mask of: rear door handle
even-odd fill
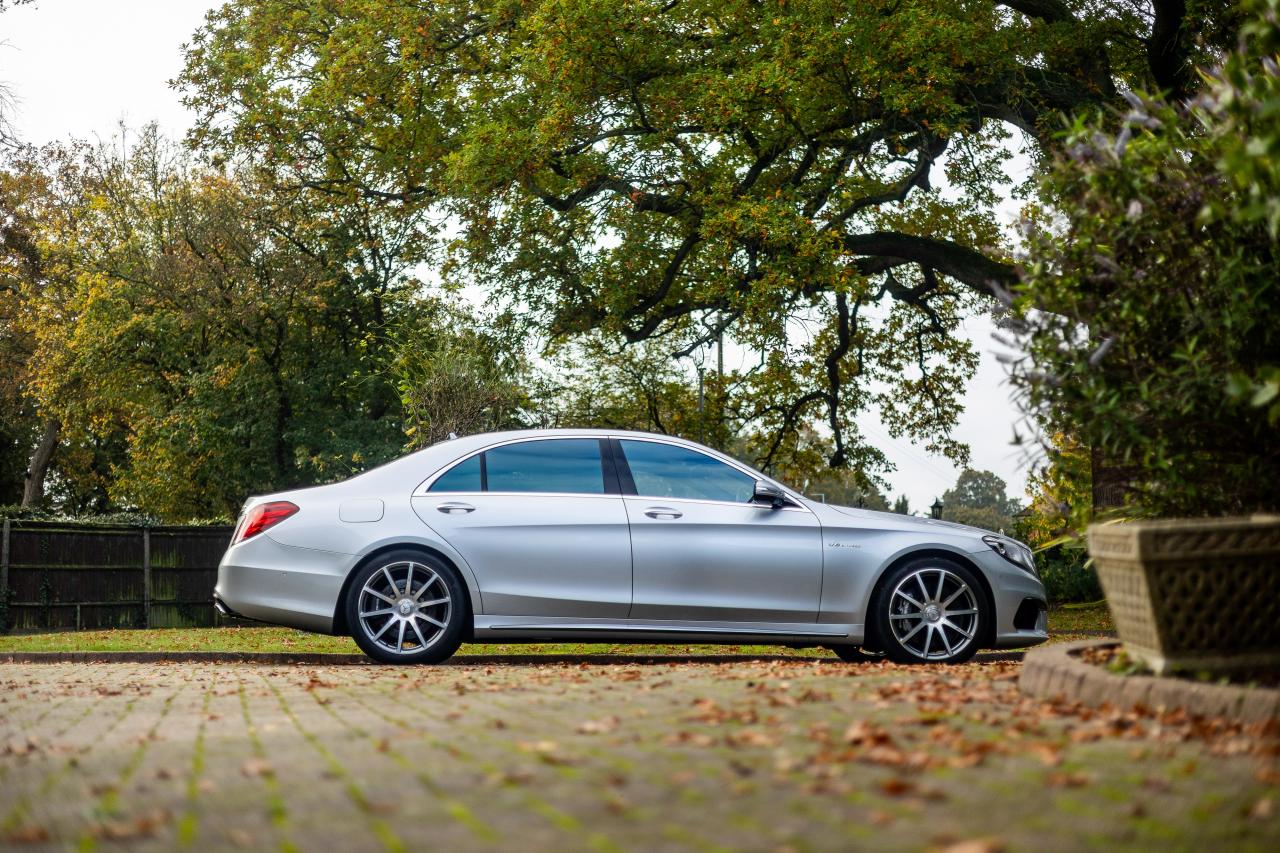
[[[677,519],[682,517],[682,513],[674,508],[664,507],[659,506],[657,507],[651,507],[645,510],[644,514],[650,518],[659,519]]]
[[[461,502],[451,502],[443,502],[436,507],[439,512],[447,514],[454,514],[469,513],[475,510],[475,506]]]

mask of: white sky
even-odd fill
[[[205,11],[213,6],[208,0],[40,0],[35,7],[20,6],[0,15],[0,76],[18,99],[14,125],[24,141],[40,144],[73,136],[81,138],[113,138],[120,120],[135,128],[153,119],[170,135],[179,138],[190,124],[189,117],[168,82],[181,71],[181,46],[202,23]],[[956,437],[971,446],[973,467],[993,471],[1006,480],[1011,495],[1022,497],[1027,474],[1021,450],[1011,445],[1016,412],[1010,402],[1002,365],[995,359],[990,322],[985,317],[968,320],[965,330],[981,352],[981,363],[967,393]],[[921,511],[953,484],[958,472],[950,462],[904,440],[893,440],[876,418],[864,418],[860,424],[898,467],[890,476],[891,496],[906,494],[913,510]],[[1010,204],[1003,213],[1009,219],[1014,211]]]

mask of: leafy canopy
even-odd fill
[[[399,396],[389,377],[393,356],[386,327],[434,310],[393,267],[384,266],[364,237],[370,223],[348,208],[346,219],[315,217],[288,206],[242,175],[204,170],[149,128],[124,159],[109,148],[52,148],[15,164],[6,178],[35,175],[43,191],[27,194],[18,210],[30,225],[38,265],[13,266],[7,281],[15,310],[1,327],[17,343],[7,351],[4,374],[22,377],[21,399],[62,430],[54,470],[54,500],[70,512],[130,507],[172,520],[233,516],[246,494],[333,480],[397,455],[404,444]]]
[[[751,442],[750,455],[768,467],[805,443],[800,434],[820,421],[831,438],[828,462],[878,472],[890,464],[857,430],[856,416],[875,409],[891,430],[963,462],[967,450],[952,438],[959,394],[977,362],[958,325],[1016,281],[994,212],[1010,132],[1023,133],[1033,146],[1049,146],[1062,113],[1115,101],[1117,83],[1190,92],[1189,58],[1222,42],[1231,27],[1207,27],[1228,4],[1170,2],[1074,4],[1055,0],[472,0],[236,0],[214,12],[189,45],[179,84],[199,119],[191,141],[216,157],[254,164],[270,182],[326,208],[374,204],[418,235],[417,256],[438,258],[449,281],[479,286],[556,340],[596,331],[620,341],[654,340],[669,353],[693,354],[724,333],[756,356],[744,369],[725,378],[723,412]]]

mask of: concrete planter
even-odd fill
[[[1120,637],[1130,655],[1142,659],[1158,674],[1173,670],[1220,672],[1280,666],[1280,515],[1240,518],[1149,521],[1090,526],[1087,540]]]

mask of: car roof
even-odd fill
[[[684,446],[720,458],[736,466],[745,467],[756,475],[784,488],[788,493],[799,494],[788,486],[758,471],[753,467],[722,452],[690,440],[666,434],[631,430],[600,428],[548,428],[513,430],[479,433],[443,440],[356,476],[365,481],[401,475],[405,468],[413,469],[415,476],[425,476],[461,458],[493,445],[524,439],[543,439],[573,437],[610,437],[648,439]]]

